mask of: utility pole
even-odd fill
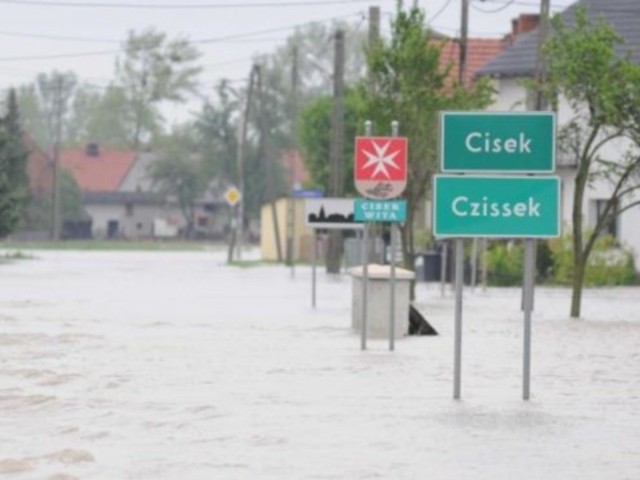
[[[298,105],[298,48],[296,43],[292,47],[291,85],[291,116],[290,120],[291,124],[291,133],[292,147],[297,156],[297,127]],[[295,200],[293,197],[293,190],[295,187],[295,165],[292,165],[290,176],[290,197],[287,203],[287,228],[286,251],[286,265],[293,267],[295,260],[294,246],[295,214]]]
[[[343,30],[336,30],[335,35],[334,66],[333,81],[333,108],[331,122],[330,165],[330,177],[329,192],[331,197],[339,197],[343,194],[344,130],[344,78],[345,56],[345,35]],[[340,230],[329,230],[329,242],[326,263],[327,273],[340,273],[340,260],[342,252],[342,235]]]
[[[377,6],[371,6],[369,9],[369,20],[368,43],[369,50],[374,49],[379,40],[380,36],[380,8]],[[375,81],[372,72],[368,71],[368,86],[369,94],[373,95],[375,92]]]
[[[468,40],[469,0],[462,0],[461,5],[461,25],[460,32],[459,55],[459,76],[458,80],[461,86],[464,82],[467,64],[467,50]]]
[[[244,166],[246,159],[246,149],[248,124],[251,108],[256,68],[254,64],[249,75],[249,82],[245,107],[242,118],[240,120],[238,136],[237,157],[237,167],[238,177],[237,182],[241,197],[236,211],[237,217],[235,221],[237,232],[237,258],[240,260],[242,256],[242,247],[243,243],[245,190],[244,183]],[[234,247],[233,242],[230,248],[231,254],[231,258]],[[235,240],[232,236],[232,242]]]
[[[60,150],[62,119],[64,113],[63,90],[63,77],[59,74],[55,81],[52,106],[54,111],[52,113],[54,122],[53,127],[52,164],[53,168],[52,203],[52,225],[51,236],[53,241],[60,241],[60,209],[60,175],[59,170],[60,158]]]
[[[278,262],[282,262],[283,258],[276,202],[275,182],[273,168],[273,163],[268,159],[267,144],[267,130],[265,114],[265,107],[264,84],[261,66],[257,65],[255,67],[257,80],[257,84],[259,107],[258,118],[259,116],[259,137],[258,154],[263,166],[266,170],[267,184],[267,200],[271,206],[272,219],[277,259]]]
[[[549,26],[550,0],[541,0],[541,6],[539,23],[537,55],[536,60],[536,82],[537,86],[536,91],[536,96],[535,109],[539,111],[546,109],[546,102],[543,95],[542,84],[544,82],[546,74],[546,67],[542,50],[542,48],[548,36]]]

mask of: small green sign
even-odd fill
[[[555,113],[549,112],[442,112],[441,117],[441,172],[485,172],[526,173],[552,173],[555,169]]]
[[[463,176],[435,175],[434,180],[434,235],[438,237],[494,237],[517,238],[551,238],[560,236],[560,181],[558,177],[477,176]]]
[[[354,204],[355,222],[406,222],[406,200],[385,200],[363,199],[356,199]]]

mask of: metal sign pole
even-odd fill
[[[448,247],[448,243],[446,240],[442,242],[441,262],[440,283],[441,297],[444,297],[445,293],[446,278],[447,272],[447,261]]]
[[[367,296],[368,282],[368,251],[369,247],[368,245],[369,227],[366,221],[363,225],[362,250],[362,292],[361,329],[361,350],[366,350],[367,324],[367,304],[368,300]],[[371,136],[372,132],[372,122],[368,119],[365,123],[365,136]]]
[[[461,368],[462,346],[462,314],[463,292],[463,264],[464,248],[463,239],[457,238],[455,241],[455,335],[454,358],[454,399],[460,399],[461,395]]]
[[[366,350],[367,324],[367,306],[368,298],[367,300],[368,286],[368,235],[369,231],[367,222],[363,224],[362,249],[362,294],[361,317],[360,327],[361,331],[361,350]]]
[[[478,246],[478,239],[473,237],[472,241],[471,264],[471,288],[474,292],[477,282],[477,268]]]
[[[312,230],[312,246],[311,250],[312,264],[312,307],[315,308],[316,306],[316,281],[317,259],[317,231],[314,227]]]
[[[488,240],[487,238],[483,238],[481,245],[481,252],[482,274],[482,292],[486,292],[488,276],[487,268]]]
[[[389,350],[394,351],[395,333],[395,310],[396,288],[396,267],[395,263],[396,247],[396,230],[395,226],[392,222],[390,225],[390,272],[391,276],[390,291],[390,308],[389,331]],[[391,125],[392,137],[398,137],[399,121],[392,121]]]
[[[395,263],[396,247],[396,228],[394,223],[390,223],[390,267],[391,273],[390,296],[390,311],[389,334],[389,350],[394,351],[395,331],[395,308],[396,286],[396,267]]]
[[[523,360],[523,400],[529,400],[530,396],[531,351],[531,319],[533,307],[534,274],[535,270],[535,239],[526,239],[525,242],[524,289],[524,337]]]

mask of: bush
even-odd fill
[[[508,243],[500,241],[501,242],[493,242],[486,253],[487,257],[487,278],[489,285],[506,286],[522,285],[524,258],[524,249],[522,243]]]
[[[634,254],[628,249],[617,246],[613,237],[609,236],[599,237],[595,243],[587,264],[585,275],[585,286],[604,286],[631,285],[638,283],[638,275],[635,269]],[[552,272],[552,282],[567,285],[571,284],[573,276],[572,236],[566,236],[559,239],[550,241],[549,245],[551,249],[553,261]]]

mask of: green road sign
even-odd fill
[[[485,172],[526,173],[552,173],[555,169],[555,115],[551,112],[499,112],[442,112],[441,117],[441,171],[446,172]]]
[[[434,179],[434,235],[438,237],[495,237],[518,238],[545,238],[558,237],[560,233],[560,217],[559,213],[560,183],[559,177],[469,176],[436,175]]]
[[[384,200],[362,199],[356,199],[354,204],[355,210],[355,221],[364,222],[406,222],[406,200]]]

